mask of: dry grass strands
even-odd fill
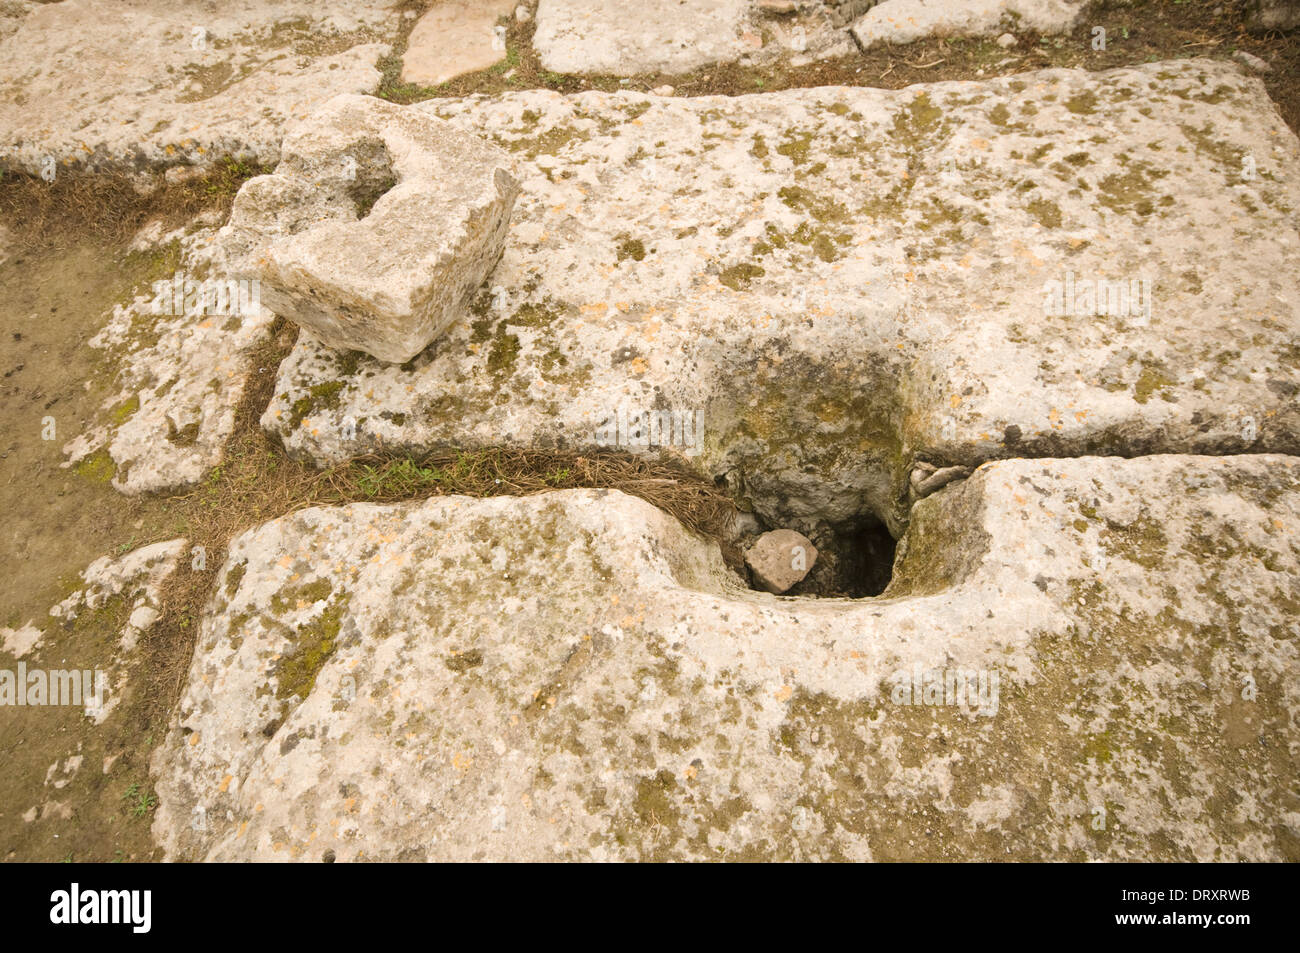
[[[91,238],[107,247],[127,244],[142,226],[158,220],[169,230],[189,223],[201,212],[215,210],[223,215],[228,211],[239,188],[246,179],[269,171],[269,167],[227,156],[208,169],[180,181],[166,182],[162,173],[90,172],[77,169],[58,169],[53,182],[25,173],[7,171],[0,178],[0,219],[11,232],[11,240],[24,251],[40,247],[61,248]]]

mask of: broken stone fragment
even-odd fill
[[[910,476],[910,485],[914,499],[921,499],[933,493],[954,481],[969,476],[972,468],[964,466],[952,466],[937,468],[927,463],[917,463]]]
[[[445,0],[424,13],[412,31],[402,61],[402,82],[435,86],[467,73],[485,69],[506,58],[505,31],[496,29],[497,19],[517,10],[513,0]]]
[[[641,73],[684,73],[713,63],[735,61],[745,50],[742,38],[749,15],[749,0],[607,0],[597,5],[585,0],[538,0],[533,45],[544,68],[561,73],[612,73],[625,76]]]
[[[1236,50],[1233,54],[1233,58],[1247,67],[1259,73],[1266,73],[1271,71],[1271,65],[1266,61],[1243,50]]]
[[[227,236],[245,252],[236,265],[247,277],[259,279],[263,305],[310,331],[331,348],[363,351],[392,364],[409,361],[463,314],[468,300],[499,261],[519,184],[508,170],[509,158],[500,149],[431,115],[359,95],[340,95],[326,104],[284,139],[281,162],[273,174],[250,179],[237,194]]]
[[[817,559],[818,551],[806,537],[794,530],[780,529],[763,534],[746,553],[745,561],[754,574],[756,582],[763,588],[775,594],[783,594],[804,579]]]
[[[1247,26],[1250,31],[1256,33],[1264,33],[1276,30],[1281,31],[1300,27],[1300,0],[1254,0],[1246,5],[1247,13]]]
[[[179,538],[149,545],[119,557],[104,556],[93,561],[81,574],[82,587],[49,609],[49,615],[70,627],[80,615],[101,610],[113,600],[120,598],[130,606],[129,614],[118,632],[118,643],[107,657],[100,657],[92,666],[97,673],[93,697],[86,698],[86,715],[96,724],[102,724],[126,696],[132,681],[131,671],[138,660],[137,646],[141,637],[151,629],[160,617],[165,586],[179,567],[189,547],[188,539]]]
[[[992,36],[1000,33],[1000,27],[1010,18],[1022,29],[1047,34],[1065,33],[1071,29],[1084,8],[1077,0],[885,0],[871,8],[853,25],[852,32],[863,49],[878,43],[904,44],[933,36]]]

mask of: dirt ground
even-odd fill
[[[431,471],[427,461],[365,461],[321,475],[299,466],[263,437],[255,422],[270,393],[275,368],[294,340],[294,328],[281,325],[266,346],[222,467],[194,491],[133,499],[118,494],[95,468],[63,469],[61,447],[89,423],[112,381],[98,351],[86,345],[115,303],[125,301],[168,263],[127,251],[133,231],[156,214],[183,221],[205,207],[226,207],[238,183],[258,170],[227,162],[212,180],[161,193],[143,203],[103,176],[61,183],[57,194],[30,178],[7,176],[0,183],[0,223],[11,231],[0,271],[0,511],[4,517],[0,562],[0,624],[13,629],[30,622],[46,631],[42,644],[21,659],[31,667],[94,667],[112,656],[126,607],[112,604],[64,628],[46,610],[76,587],[78,575],[93,559],[183,535],[206,549],[206,570],[194,571],[187,558],[166,592],[163,617],[140,646],[123,701],[103,727],[96,728],[74,708],[8,708],[0,723],[0,858],[25,861],[132,861],[157,859],[148,828],[155,803],[148,774],[149,753],[161,740],[189,659],[198,617],[233,533],[316,501],[412,498],[436,492],[532,492],[557,486],[629,486],[709,533],[727,513],[727,500],[679,475],[650,471],[640,462],[492,454],[457,457]],[[1273,64],[1264,81],[1290,127],[1300,130],[1300,35],[1255,37],[1244,32],[1240,2],[1141,0],[1098,3],[1071,37],[1045,39],[1026,33],[1010,51],[979,40],[935,40],[796,69],[722,66],[683,76],[571,77],[544,72],[529,45],[533,24],[510,19],[507,63],[428,90],[398,83],[399,58],[385,58],[380,94],[394,101],[538,87],[562,90],[674,87],[677,95],[736,94],[829,84],[900,87],[917,82],[981,78],[1053,66],[1097,69],[1193,55],[1225,58],[1242,48]],[[1091,26],[1107,27],[1107,51],[1090,49]],[[0,668],[15,669],[18,659],[0,649]],[[51,417],[56,437],[42,439]]]

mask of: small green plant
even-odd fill
[[[133,783],[126,790],[121,799],[126,803],[128,813],[135,818],[143,818],[155,807],[157,802],[156,797],[152,792],[143,790],[138,783]]]
[[[440,469],[420,467],[409,458],[385,464],[379,467],[364,466],[357,482],[359,490],[366,496],[370,498],[381,495],[399,495],[418,489],[437,485],[445,479],[445,474]]]
[[[509,49],[505,58],[489,68],[490,73],[498,75],[518,66],[519,62],[519,54],[517,49]]]
[[[210,195],[234,195],[245,181],[255,176],[271,171],[259,163],[232,156],[225,156],[218,164],[214,172],[209,178],[205,191]]]

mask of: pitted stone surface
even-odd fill
[[[331,100],[294,129],[282,144],[282,161],[273,174],[252,178],[239,189],[226,230],[231,246],[248,249],[235,266],[240,275],[260,281],[265,306],[312,332],[326,344],[344,350],[361,350],[384,361],[407,362],[464,313],[470,299],[500,258],[518,184],[508,170],[510,158],[499,148],[425,112],[406,109],[371,97],[344,95]]]
[[[27,0],[8,0],[0,5],[0,40],[17,31],[26,17],[40,8],[41,4]]]
[[[224,447],[235,426],[235,415],[252,372],[255,349],[266,340],[275,316],[261,305],[258,290],[252,283],[240,287],[231,267],[229,242],[212,227],[197,227],[193,232],[161,236],[158,244],[180,242],[182,268],[128,304],[115,306],[105,325],[87,344],[105,352],[105,373],[111,375],[111,390],[92,424],[63,447],[66,467],[84,463],[95,454],[107,454],[114,487],[128,494],[155,492],[192,485],[223,459]],[[218,297],[217,282],[225,285],[224,296]]]
[[[11,165],[38,174],[48,155],[60,164],[100,167],[130,165],[136,162],[205,164],[227,153],[249,155],[273,163],[285,124],[339,93],[371,91],[380,83],[376,61],[389,50],[401,20],[386,0],[365,0],[324,10],[312,0],[225,0],[221,4],[199,5],[187,0],[115,0],[109,13],[95,0],[65,0],[59,3],[26,4],[26,16],[0,18],[0,151]]]
[[[854,23],[852,31],[864,48],[879,43],[904,44],[932,36],[995,36],[1007,27],[1047,34],[1070,32],[1084,8],[1084,0],[883,0]]]
[[[1300,146],[1257,81],[1232,64],[1192,60],[1095,73],[1055,69],[985,82],[943,83],[900,90],[828,88],[700,99],[532,92],[416,106],[511,149],[520,164],[522,185],[504,255],[473,309],[436,344],[403,368],[334,353],[304,336],[285,363],[263,423],[292,453],[325,463],[376,450],[488,445],[596,448],[600,424],[619,409],[702,414],[701,441],[670,448],[708,476],[722,475],[775,526],[809,514],[833,521],[871,512],[901,530],[913,462],[970,467],[990,458],[1104,453],[1298,451],[1300,252]],[[1154,290],[1152,314],[1097,315],[1081,295],[1074,314],[1045,314],[1046,287],[1072,281],[1149,279]]]
[[[603,0],[597,4],[584,0],[539,0],[533,44],[544,68],[562,73],[601,73],[630,74],[652,72],[682,73],[710,63],[735,60],[748,48],[741,38],[748,23],[748,0]]]
[[[1295,860],[1300,821],[1289,788],[1296,756],[1300,621],[1300,460],[1277,455],[1218,458],[1171,456],[996,461],[917,504],[891,588],[878,600],[782,599],[742,588],[716,551],[649,504],[613,491],[566,491],[525,498],[436,498],[420,503],[307,509],[249,531],[235,541],[201,629],[184,698],[152,765],[160,801],[153,832],[171,859],[245,860],[394,859],[847,859]],[[954,670],[978,674],[981,694],[961,707],[911,695],[912,679]]]

